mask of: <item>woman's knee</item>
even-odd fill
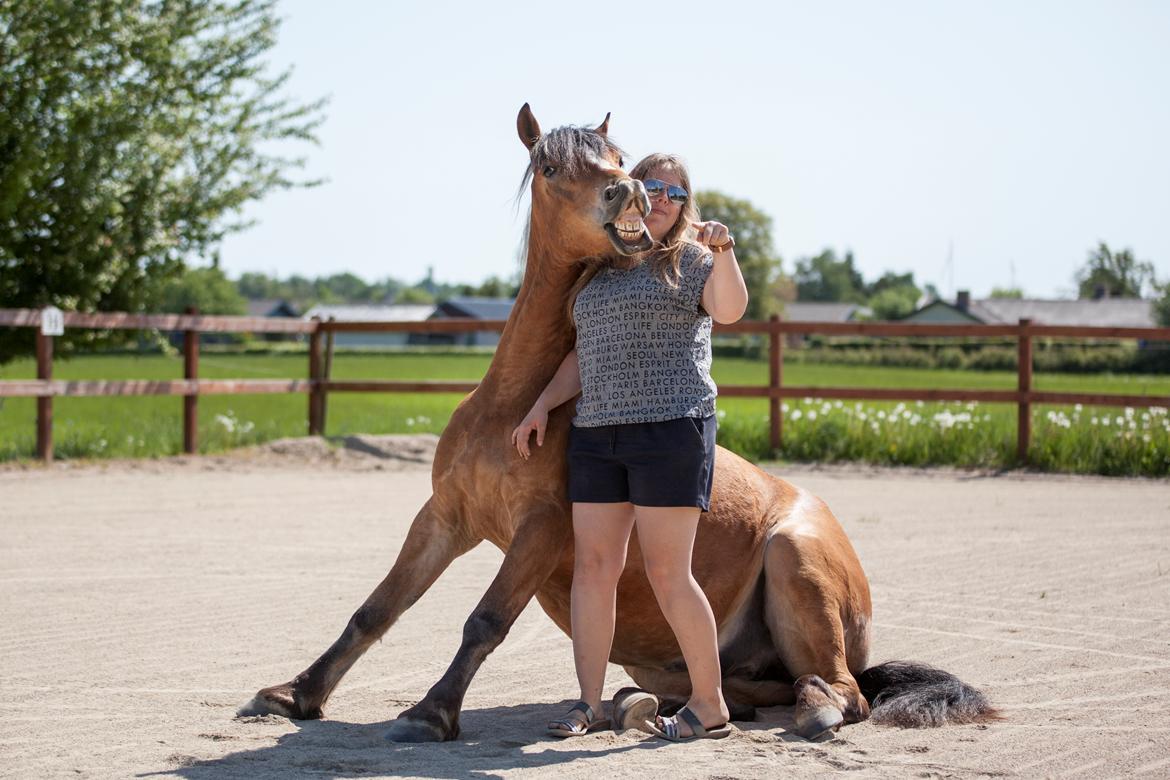
[[[648,580],[656,594],[669,594],[693,587],[693,581],[690,560],[675,561],[671,560],[649,560],[645,561],[645,572]]]
[[[625,550],[616,551],[610,548],[603,548],[577,545],[575,549],[574,574],[574,580],[605,585],[616,585],[624,569],[625,561]]]

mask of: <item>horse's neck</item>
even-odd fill
[[[580,270],[579,265],[554,256],[538,243],[530,242],[530,249],[522,285],[488,370],[475,395],[491,403],[493,410],[500,411],[502,406],[522,415],[526,413],[552,377],[573,344],[572,328],[565,314],[566,298]]]

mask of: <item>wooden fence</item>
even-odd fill
[[[1027,319],[1012,325],[865,322],[839,323],[780,321],[775,315],[768,321],[745,321],[713,327],[716,334],[766,334],[769,338],[769,381],[767,385],[719,385],[720,396],[769,398],[770,442],[773,451],[781,446],[783,431],[781,404],[783,398],[801,398],[1012,403],[1018,406],[1017,451],[1019,462],[1026,462],[1031,436],[1031,406],[1039,403],[1120,406],[1170,406],[1170,396],[1134,395],[1035,391],[1032,387],[1032,343],[1035,338],[1138,339],[1148,341],[1170,341],[1170,328],[1094,327],[1036,325]],[[42,310],[0,309],[0,326],[37,328],[37,380],[0,380],[0,397],[37,397],[37,455],[44,460],[52,460],[52,398],[57,397],[168,395],[183,396],[184,450],[190,454],[197,450],[198,397],[215,394],[307,393],[308,435],[321,435],[324,431],[327,395],[336,392],[471,392],[478,383],[419,380],[331,380],[333,334],[340,332],[450,333],[503,330],[507,320],[456,318],[418,322],[343,322],[226,316],[64,313],[64,327],[95,329],[153,329],[184,332],[184,378],[180,380],[52,380],[53,337],[42,332]],[[850,335],[876,337],[1015,338],[1018,345],[1018,381],[1016,390],[932,389],[788,386],[783,383],[783,341],[787,334]],[[303,379],[199,379],[199,333],[266,333],[307,334],[309,338],[307,377]]]

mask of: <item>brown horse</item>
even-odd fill
[[[454,559],[486,539],[506,553],[501,568],[465,624],[461,646],[445,674],[419,703],[400,714],[388,736],[397,741],[450,740],[458,736],[460,707],[473,676],[534,595],[555,624],[569,634],[573,556],[571,507],[567,499],[566,444],[572,409],[568,403],[551,412],[544,444],[525,462],[510,444],[510,432],[528,411],[575,341],[565,310],[567,293],[593,257],[633,254],[649,246],[648,234],[619,233],[614,223],[639,223],[650,207],[643,188],[622,171],[620,151],[607,137],[609,116],[596,130],[563,126],[544,135],[526,103],[518,116],[518,131],[530,155],[531,201],[527,262],[520,292],[485,378],[457,407],[440,439],[432,471],[433,495],[417,514],[392,569],[350,619],[341,636],[310,667],[289,682],[259,691],[239,714],[275,713],[292,718],[315,718],[349,667],[422,595]],[[795,703],[798,733],[809,737],[870,716],[869,698],[882,694],[894,719],[914,725],[994,716],[983,698],[948,674],[917,665],[884,665],[865,672],[870,638],[871,601],[866,577],[842,528],[822,500],[767,473],[732,452],[718,448],[710,510],[701,517],[694,548],[693,573],[707,595],[717,622],[724,691],[735,718],[751,717],[753,707]],[[646,579],[635,531],[618,589],[616,627],[611,656],[641,687],[669,700],[687,697],[690,683],[678,646]]]

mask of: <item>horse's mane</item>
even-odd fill
[[[603,157],[607,151],[615,151],[624,158],[624,150],[606,136],[599,134],[594,128],[579,126],[562,126],[542,135],[530,151],[530,162],[526,168],[515,197],[517,209],[535,171],[550,165],[557,167],[558,175],[572,179],[586,169],[592,159]],[[529,209],[517,257],[522,276],[527,262],[531,213]]]

